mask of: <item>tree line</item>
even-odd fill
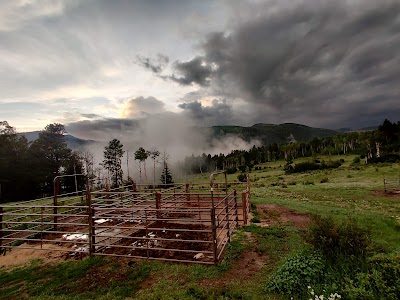
[[[122,158],[125,152],[120,141],[116,139],[111,140],[105,148],[103,160],[97,167],[94,163],[94,156],[89,150],[75,151],[69,149],[65,140],[66,131],[64,125],[57,123],[47,125],[44,130],[40,131],[38,138],[30,143],[23,135],[17,134],[16,130],[6,121],[0,121],[0,201],[13,201],[26,200],[54,195],[54,179],[58,176],[63,177],[58,188],[58,193],[66,193],[84,190],[87,177],[93,184],[99,188],[105,187],[104,178],[109,178],[108,183],[111,187],[117,187],[127,183],[134,183],[128,173],[128,179],[123,181]],[[133,154],[139,170],[139,183],[148,183],[146,163],[148,159],[152,159],[153,176],[152,180],[154,185],[156,184],[156,164],[161,163],[163,167],[160,182],[164,184],[169,184],[173,183],[168,161],[169,157],[165,151],[161,154],[157,149],[145,150],[142,146]],[[86,176],[70,176],[74,174],[82,174]],[[127,154],[127,163],[129,158]],[[129,173],[129,164],[127,168]]]
[[[134,153],[134,157],[138,167],[139,173],[139,183],[149,183],[147,172],[146,163],[147,159],[151,159],[153,164],[152,168],[153,176],[152,183],[156,186],[156,163],[162,163],[163,169],[160,179],[161,184],[172,184],[173,182],[171,173],[168,162],[169,156],[165,151],[162,153],[155,148],[151,150],[146,150],[142,147],[139,147]],[[125,152],[121,143],[118,139],[112,139],[105,148],[104,153],[104,159],[101,165],[108,171],[108,174],[111,179],[113,188],[124,184],[122,166],[122,158]],[[126,183],[133,183],[133,179],[128,174]],[[127,152],[127,170],[129,173],[129,156]]]
[[[386,119],[376,130],[344,133],[329,137],[319,138],[315,138],[308,142],[300,142],[294,141],[279,145],[275,143],[258,147],[254,146],[249,150],[234,150],[226,155],[222,154],[214,155],[204,153],[197,156],[193,155],[185,157],[179,164],[181,168],[192,174],[215,171],[224,169],[233,173],[239,170],[243,171],[250,170],[258,164],[279,160],[285,160],[288,162],[300,157],[311,157],[317,155],[325,155],[356,154],[367,163],[371,163],[389,161],[391,162],[400,161],[400,122],[393,123]]]
[[[63,125],[56,123],[47,125],[44,130],[39,133],[39,138],[29,143],[25,137],[17,134],[14,128],[5,121],[0,122],[0,123],[0,170],[1,200],[12,200],[31,199],[40,196],[52,195],[54,187],[54,178],[61,175],[79,173],[83,173],[83,162],[79,154],[68,148],[65,142],[64,136],[66,132]],[[77,186],[73,177],[64,179],[62,189],[69,190],[82,189],[84,184],[81,178],[76,182]]]
[[[111,140],[104,150],[104,158],[99,166],[94,166],[93,155],[88,151],[75,152],[68,148],[65,139],[66,131],[64,125],[56,123],[47,125],[39,134],[39,138],[30,143],[23,135],[18,135],[15,129],[3,120],[0,124],[0,200],[7,201],[29,200],[34,198],[52,195],[54,187],[54,177],[63,175],[84,174],[91,180],[102,177],[102,173],[107,172],[105,177],[110,178],[110,184],[114,187],[133,182],[128,172],[127,181],[123,181],[122,158],[125,152],[120,141],[116,139]],[[366,163],[371,163],[387,161],[400,161],[400,122],[395,123],[385,120],[375,131],[351,132],[324,138],[315,138],[308,142],[292,142],[279,145],[275,143],[258,147],[253,146],[250,150],[234,150],[227,155],[222,154],[216,155],[204,154],[197,156],[186,156],[177,166],[191,174],[224,169],[231,173],[241,170],[243,172],[253,169],[257,164],[284,159],[289,162],[299,157],[310,157],[321,154],[325,155],[356,154]],[[133,153],[139,173],[139,183],[156,183],[156,167],[157,163],[162,163],[162,173],[159,182],[170,185],[173,181],[166,151],[161,153],[155,148],[148,150],[140,147]],[[85,189],[85,178],[81,176],[75,178],[71,176],[63,179],[60,192],[70,192]],[[148,178],[146,162],[150,159],[152,166],[152,180]],[[129,156],[127,152],[127,169],[129,173]]]

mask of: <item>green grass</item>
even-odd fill
[[[0,269],[0,299],[172,299],[281,299],[282,296],[276,296],[264,290],[263,286],[277,269],[287,258],[307,250],[310,246],[305,242],[303,233],[290,225],[262,228],[253,224],[240,229],[234,240],[227,249],[227,259],[218,266],[193,266],[154,262],[140,262],[133,268],[127,266],[127,260],[97,258],[66,262],[53,266],[36,261],[27,266],[10,270]],[[370,229],[372,234],[371,254],[384,258],[400,256],[400,198],[388,197],[383,194],[383,177],[388,176],[400,176],[400,164],[363,165],[351,166],[354,156],[345,156],[317,157],[326,160],[345,159],[343,165],[337,169],[286,175],[283,169],[285,161],[278,161],[259,165],[263,169],[250,172],[251,180],[252,204],[268,203],[280,205],[300,213],[312,215],[331,216],[335,221],[340,222],[352,216],[360,225]],[[236,261],[241,254],[252,249],[265,258],[265,264],[259,273],[243,281],[226,282],[222,285],[210,284],[221,280],[235,265]],[[197,174],[188,179],[192,182],[209,182],[209,174]],[[358,278],[349,278],[361,285],[364,276],[373,278],[375,273],[365,274]],[[228,175],[228,181],[237,181],[238,173]],[[351,289],[348,295],[358,294],[362,295],[363,291]],[[252,234],[254,241],[250,242],[247,237],[248,232]],[[259,219],[272,216],[254,215]],[[297,163],[310,158],[304,158],[293,161]],[[220,174],[216,181],[224,181]],[[339,278],[342,274],[333,274]]]
[[[32,299],[90,299],[102,295],[108,295],[109,297],[104,299],[123,299],[139,289],[141,281],[145,280],[149,275],[150,271],[150,267],[144,263],[135,268],[131,268],[124,266],[116,260],[114,261],[97,257],[93,258],[88,258],[81,261],[74,261],[61,263],[55,266],[46,265],[41,261],[33,261],[29,266],[15,269],[8,271],[0,271],[0,299],[14,299],[20,297]]]

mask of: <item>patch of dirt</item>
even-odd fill
[[[78,290],[80,292],[95,290],[99,288],[99,286],[103,287],[112,288],[116,283],[129,281],[129,278],[127,274],[127,271],[129,267],[125,259],[119,259],[118,262],[112,261],[102,265],[91,268],[89,272],[86,273],[85,277],[80,280],[80,284]],[[114,269],[109,269],[113,266],[114,264]],[[140,280],[140,278],[137,279]]]
[[[220,277],[211,279],[205,279],[198,282],[199,285],[205,287],[214,287],[221,288],[230,283],[235,282],[241,282],[245,281],[258,274],[264,266],[268,259],[268,255],[263,255],[255,251],[255,244],[256,240],[250,232],[245,232],[249,242],[254,245],[250,249],[243,252],[238,259],[233,261],[230,269],[223,273]]]
[[[400,198],[400,191],[396,191],[386,192],[382,190],[377,190],[372,192],[372,196],[379,197],[397,198]]]
[[[296,212],[288,209],[288,208],[274,204],[257,204],[257,211],[260,217],[261,223],[258,223],[259,226],[267,227],[270,226],[282,224],[290,224],[299,229],[304,229],[308,228],[311,223],[311,219],[309,215]]]
[[[28,244],[22,244],[21,246],[13,248],[11,251],[7,251],[6,255],[0,255],[0,268],[9,268],[28,264],[31,260],[36,259],[42,259],[47,262],[51,261],[52,262],[62,261],[65,260],[65,253],[61,251],[56,251],[40,250],[40,245],[29,245],[29,247],[33,247],[38,249],[20,249]],[[62,247],[52,244],[43,244],[43,248],[56,249],[63,249]]]

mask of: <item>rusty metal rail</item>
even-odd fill
[[[0,249],[7,250],[18,246],[22,249],[37,249],[67,252],[71,255],[94,255],[139,258],[177,262],[187,262],[203,264],[214,264],[219,262],[226,246],[230,241],[234,230],[239,226],[247,223],[247,215],[250,209],[250,190],[249,183],[216,183],[204,188],[204,184],[188,184],[163,188],[150,189],[148,185],[135,185],[112,189],[108,188],[98,191],[90,191],[88,181],[85,195],[83,191],[8,205],[0,205]],[[243,192],[228,187],[240,188],[242,184],[246,188]]]

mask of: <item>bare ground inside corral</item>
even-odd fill
[[[253,245],[249,250],[243,251],[237,260],[232,262],[231,267],[218,278],[207,279],[203,279],[198,282],[199,286],[221,288],[229,284],[246,281],[257,275],[268,262],[268,255],[260,253],[256,251],[256,241],[254,236],[249,232],[245,232],[248,242]],[[291,225],[301,230],[306,229],[311,223],[310,217],[306,214],[299,213],[288,209],[288,208],[274,204],[257,204],[257,211],[261,222],[256,224],[263,227],[282,225]],[[7,268],[26,264],[33,259],[42,259],[48,262],[56,262],[66,260],[66,253],[58,251],[41,251],[30,249],[20,249],[16,247],[11,252],[7,252],[6,256],[0,256],[0,267]],[[159,280],[158,276],[152,276],[146,280],[141,284],[142,288],[150,288],[153,284]],[[56,249],[61,247],[51,244],[45,244],[46,248],[52,248]],[[36,246],[40,249],[40,244]],[[126,259],[127,263],[130,260]],[[97,277],[93,274],[91,275]]]
[[[36,259],[41,259],[47,262],[57,262],[62,261],[66,259],[66,253],[61,251],[56,251],[61,249],[65,250],[65,248],[52,244],[43,244],[42,246],[43,248],[54,249],[54,251],[48,250],[40,250],[40,245],[29,245],[29,247],[34,247],[38,249],[25,249],[21,248],[28,245],[22,244],[19,248],[18,246],[9,251],[7,251],[5,255],[0,255],[0,268],[9,268],[28,264],[31,260]]]

